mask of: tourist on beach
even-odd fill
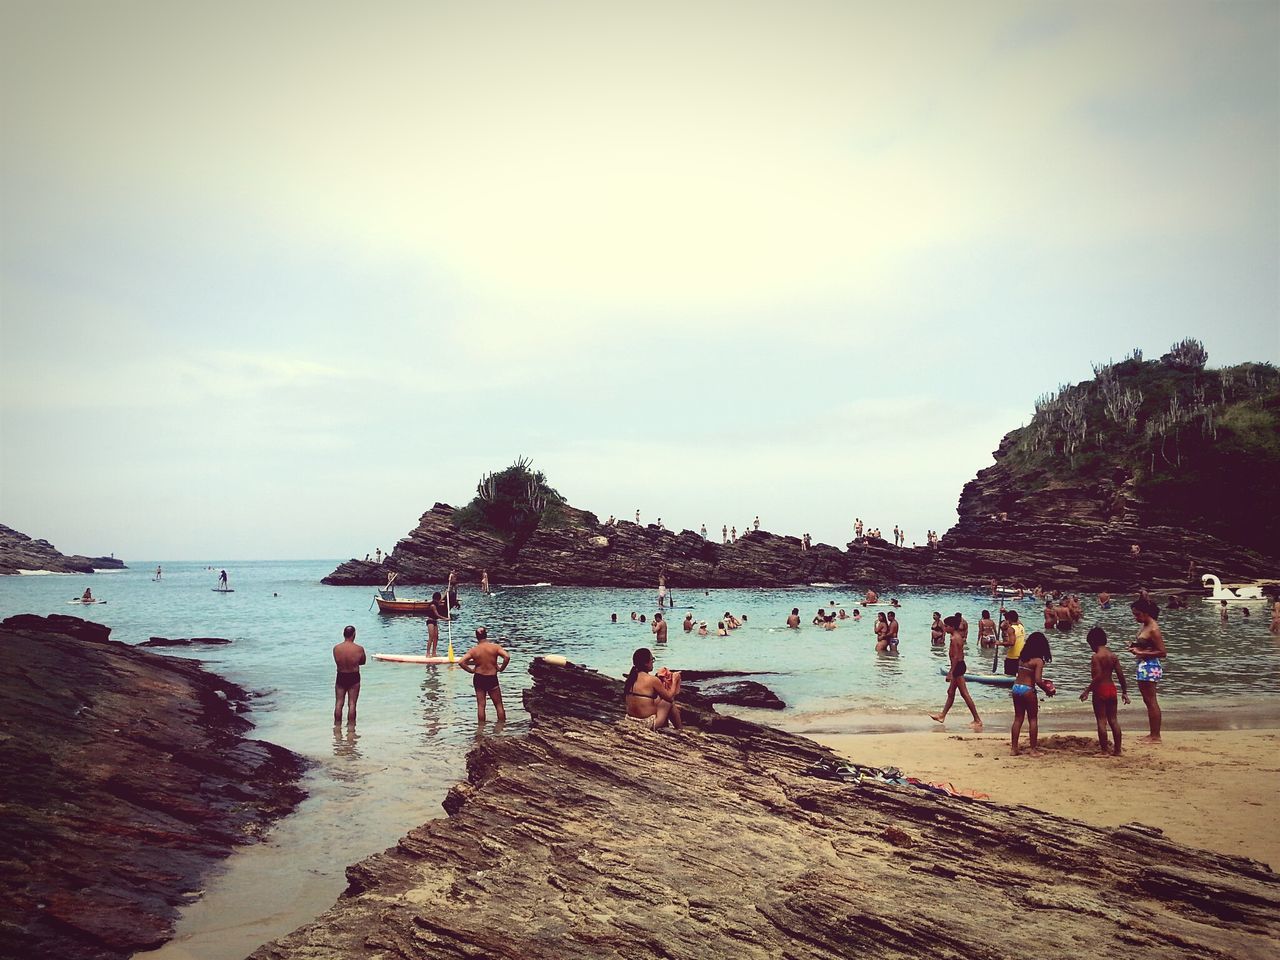
[[[1104,610],[1110,609],[1111,595],[1106,590],[1098,594],[1097,599],[1100,607]]]
[[[378,565],[382,563],[382,552],[380,547],[375,550],[375,561]]]
[[[356,631],[354,626],[349,625],[344,628],[342,641],[335,645],[332,652],[336,666],[334,726],[341,725],[344,703],[346,707],[348,727],[356,724],[357,708],[361,679],[360,666],[366,663],[366,654],[363,647],[355,643]]]
[[[991,649],[996,645],[997,627],[995,622],[991,617],[989,611],[984,609],[981,613],[981,617],[978,626],[978,636],[979,648],[983,650]]]
[[[1224,599],[1220,601],[1220,606],[1219,610],[1221,623],[1226,624],[1229,618],[1228,613],[1228,601]]]
[[[942,620],[940,612],[937,611],[933,612],[933,619],[930,629],[931,646],[940,646],[944,643],[945,626]]]
[[[677,730],[682,729],[680,710],[675,701],[680,689],[681,675],[680,671],[653,674],[654,656],[650,648],[639,648],[633,652],[633,665],[624,684],[624,696],[627,717],[652,730],[662,729],[670,722]]]
[[[1169,609],[1183,609],[1187,607],[1187,602],[1182,594],[1176,593],[1169,596],[1167,607]]]
[[[645,614],[641,614],[639,617],[639,623],[644,624],[648,621]]]
[[[947,698],[940,714],[930,716],[937,722],[944,724],[948,713],[953,705],[957,690],[970,711],[972,718],[971,728],[979,733],[982,729],[982,722],[972,698],[968,691],[965,676],[967,665],[964,659],[964,642],[960,630],[959,623],[953,616],[943,621],[950,633],[948,652],[950,666],[946,675],[948,686]]]
[[[839,609],[837,616],[837,620],[843,620],[848,619],[848,615],[843,607]]]
[[[662,644],[667,643],[667,638],[668,626],[661,613],[655,613],[651,627],[651,632],[655,635],[657,643]]]
[[[707,621],[700,621],[698,630],[697,632],[700,637],[704,637],[708,636],[708,628]]]
[[[158,565],[156,571],[154,579],[158,581],[158,580],[162,579],[162,569],[160,565]]]
[[[786,621],[787,628],[792,629],[799,629],[800,625],[799,609],[794,607]]]
[[[91,603],[95,601],[91,591],[91,588],[86,588],[81,597],[81,603]]]
[[[458,575],[456,569],[452,569],[449,574],[447,584],[447,593],[449,610],[461,607],[458,597]]]
[[[1120,692],[1126,705],[1130,703],[1124,672],[1117,656],[1107,647],[1107,636],[1102,628],[1095,626],[1089,630],[1086,639],[1093,653],[1090,662],[1091,683],[1079,694],[1082,702],[1092,693],[1100,752],[1108,753],[1107,730],[1109,726],[1114,742],[1113,755],[1121,756],[1121,731],[1118,720],[1117,686],[1111,679],[1113,674],[1118,682]]]
[[[616,612],[611,614],[611,624],[617,624],[618,620],[618,616]]]
[[[729,536],[728,529],[727,525],[722,525],[722,544],[728,544],[729,540]]]
[[[895,613],[891,611],[887,615],[887,630],[883,638],[886,641],[887,651],[895,654],[898,650],[900,625],[896,619]]]
[[[1030,751],[1031,756],[1041,756],[1038,746],[1038,702],[1037,687],[1044,690],[1047,696],[1052,697],[1056,691],[1052,684],[1043,677],[1044,666],[1053,659],[1046,635],[1038,630],[1026,638],[1019,661],[1014,684],[1011,689],[1015,715],[1011,731],[1011,755],[1020,755],[1019,740],[1024,718],[1028,724]]]
[[[873,590],[869,588],[864,597],[864,604],[873,604],[878,602],[878,594]]]
[[[1017,674],[1019,661],[1021,657],[1026,639],[1025,627],[1019,622],[1019,613],[1015,610],[1005,611],[1006,625],[1003,638],[997,645],[1006,648],[1003,671],[1006,676],[1013,676]]]
[[[724,616],[725,622],[729,629],[736,629],[742,626],[742,621],[733,615],[729,611],[725,611]]]
[[[491,592],[489,578],[487,570],[482,570],[481,585],[481,589],[484,594],[488,594]]]
[[[704,522],[701,526],[701,538],[705,541],[707,538],[707,528]]]
[[[886,638],[889,629],[886,614],[883,612],[879,612],[873,628],[876,639],[876,643],[875,648],[876,652],[883,652],[887,649],[888,645]]]
[[[1053,602],[1046,599],[1043,614],[1043,625],[1045,630],[1053,629],[1057,622],[1057,618]]]
[[[717,628],[717,637],[727,637],[729,634],[725,621],[719,621]]]
[[[859,609],[855,607],[852,615],[852,619],[856,622],[861,620],[862,615]]]
[[[659,608],[665,606],[666,589],[665,568],[660,570],[658,578],[658,587],[657,598]]]
[[[640,510],[637,508],[635,512],[635,522],[638,526],[640,523]]]
[[[683,621],[682,626],[685,633],[691,633],[694,628],[693,616],[692,613],[688,613]]]
[[[449,620],[451,616],[450,612],[447,608],[440,592],[434,592],[426,611],[428,636],[427,649],[427,657],[434,657],[438,655],[437,650],[439,637],[438,622],[441,618]]]
[[[1270,633],[1280,635],[1280,598],[1273,603],[1271,622],[1270,625]]]
[[[760,527],[760,519],[758,515],[754,518],[753,526],[754,531],[758,531]]]
[[[1157,743],[1161,741],[1162,713],[1158,702],[1157,685],[1163,678],[1163,668],[1161,662],[1167,655],[1162,633],[1157,622],[1159,610],[1153,602],[1139,599],[1130,605],[1136,621],[1141,625],[1136,641],[1129,646],[1129,651],[1137,658],[1136,677],[1148,714],[1149,726],[1149,736],[1142,738],[1144,742]]]
[[[825,608],[819,608],[817,613],[812,621],[812,625],[823,625],[826,621],[826,615]]]
[[[511,658],[502,646],[488,639],[486,627],[480,627],[475,630],[476,643],[457,663],[462,669],[473,675],[473,687],[476,693],[478,721],[480,725],[486,722],[485,708],[486,696],[494,702],[498,724],[505,723],[505,711],[500,690],[498,674],[504,671]]]
[[[962,642],[967,643],[970,626],[968,622],[963,616],[961,612],[957,611],[953,615],[959,626],[961,632]]]
[[[736,531],[736,526],[732,526],[730,530],[730,540],[732,543],[736,543],[737,536]]]
[[[630,616],[632,621],[636,621],[638,620],[638,616],[636,611],[632,611]]]

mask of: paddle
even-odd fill
[[[1000,626],[997,639],[997,644],[994,648],[993,657],[992,674],[996,674],[999,657],[1002,648],[998,643],[1004,640],[1004,629],[1005,623],[1003,598],[1000,602],[998,615]]]

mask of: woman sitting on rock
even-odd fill
[[[653,730],[663,729],[669,721],[677,730],[682,729],[680,710],[675,701],[681,686],[681,675],[678,671],[669,674],[669,680],[651,673],[655,660],[650,648],[638,648],[633,655],[633,665],[624,685],[627,717]]]

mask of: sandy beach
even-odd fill
[[[1216,851],[1253,858],[1280,868],[1280,837],[1275,833],[1276,797],[1280,795],[1280,728],[1173,732],[1158,747],[1137,742],[1144,729],[1126,739],[1123,757],[1105,757],[1098,754],[1096,737],[1085,733],[1052,733],[1041,738],[1043,757],[1009,756],[1008,726],[988,724],[988,732],[976,734],[956,730],[883,734],[810,734],[815,739],[857,763],[898,767],[904,774],[989,794],[994,802],[1026,805],[1105,827],[1137,821],[1163,830],[1171,839]]]

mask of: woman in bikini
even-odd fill
[[[1019,741],[1021,729],[1025,718],[1029,726],[1030,752],[1032,756],[1041,756],[1038,746],[1038,687],[1051,697],[1056,692],[1052,684],[1043,677],[1044,666],[1053,659],[1046,635],[1039,630],[1027,636],[1019,657],[1015,681],[1011,691],[1015,712],[1015,716],[1011,731],[1012,755],[1019,756]]]
[[[876,638],[876,644],[875,648],[877,652],[882,652],[887,649],[888,643],[886,636],[889,629],[885,612],[878,613],[876,622],[874,626],[874,631]]]
[[[940,612],[935,611],[933,614],[933,620],[930,629],[932,646],[941,646],[944,642],[944,636],[946,629],[943,623]]]
[[[627,717],[653,730],[664,728],[669,721],[678,730],[683,728],[679,708],[674,701],[679,692],[681,675],[678,671],[671,673],[669,682],[653,674],[654,656],[650,648],[638,648],[633,655],[633,665],[624,685],[624,694]]]

